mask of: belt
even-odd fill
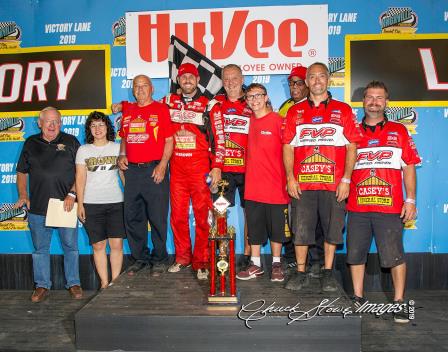
[[[135,163],[129,162],[128,165],[131,166],[139,168],[147,168],[159,164],[160,160],[154,160],[154,161],[138,163]]]

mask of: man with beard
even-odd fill
[[[177,80],[180,87],[180,94],[170,94],[162,100],[169,107],[174,133],[174,152],[170,164],[171,171],[170,176],[171,225],[173,230],[175,250],[175,263],[167,270],[172,273],[178,272],[192,264],[199,280],[208,280],[209,252],[208,239],[210,227],[208,220],[212,207],[210,190],[206,182],[207,174],[211,179],[211,188],[216,187],[221,178],[221,170],[223,166],[225,151],[225,147],[222,116],[219,104],[215,101],[209,101],[198,88],[199,78],[199,73],[196,67],[190,63],[185,63],[179,66]],[[189,216],[190,198],[192,203],[195,220],[195,244],[193,252],[191,242],[189,224]]]
[[[405,127],[400,123],[389,121],[384,113],[388,102],[388,90],[383,82],[373,81],[365,87],[363,102],[365,116],[362,121],[363,139],[357,143],[357,161],[354,168],[347,206],[348,211],[347,242],[347,262],[350,266],[354,291],[353,300],[356,306],[360,306],[367,301],[363,296],[363,286],[366,261],[372,239],[372,233],[374,233],[380,260],[381,267],[390,268],[394,287],[394,303],[400,305],[401,311],[394,313],[394,321],[398,323],[409,323],[407,303],[404,302],[404,296],[406,277],[406,266],[402,241],[403,223],[416,218],[416,174],[415,165],[421,162],[414,143]],[[403,184],[406,194],[406,200],[403,196]]]

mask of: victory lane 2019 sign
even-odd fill
[[[401,107],[448,106],[448,34],[431,34],[407,35],[402,34],[364,35],[346,35],[345,101],[353,106],[362,107],[363,89],[371,80],[383,81],[388,87],[390,96],[389,106]]]
[[[108,45],[87,45],[85,46],[69,46],[39,47],[0,51],[0,117],[17,117],[36,116],[39,111],[48,106],[54,106],[66,115],[87,114],[93,110],[97,110],[107,113],[111,102],[110,59],[110,49]]]

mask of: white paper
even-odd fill
[[[51,227],[62,227],[75,228],[77,225],[77,204],[76,202],[70,212],[66,212],[63,207],[64,202],[58,199],[50,198],[49,200],[47,212],[46,217],[46,226]]]

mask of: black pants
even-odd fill
[[[315,231],[316,239],[316,244],[309,247],[309,264],[310,266],[317,263],[323,265],[324,263],[324,236],[320,221],[319,221],[316,227],[316,233]],[[287,263],[292,263],[296,261],[295,252],[295,247],[292,240],[291,241],[284,243],[284,257]]]
[[[155,184],[151,176],[155,167],[159,162],[152,162],[147,165],[141,166],[129,163],[129,168],[125,171],[124,212],[125,224],[129,246],[134,260],[139,262],[156,264],[166,262],[168,258],[166,247],[167,229],[167,223],[169,200],[169,188],[168,171],[163,181],[159,184]],[[151,238],[153,245],[153,250],[151,255],[148,248],[148,220],[151,227]]]

